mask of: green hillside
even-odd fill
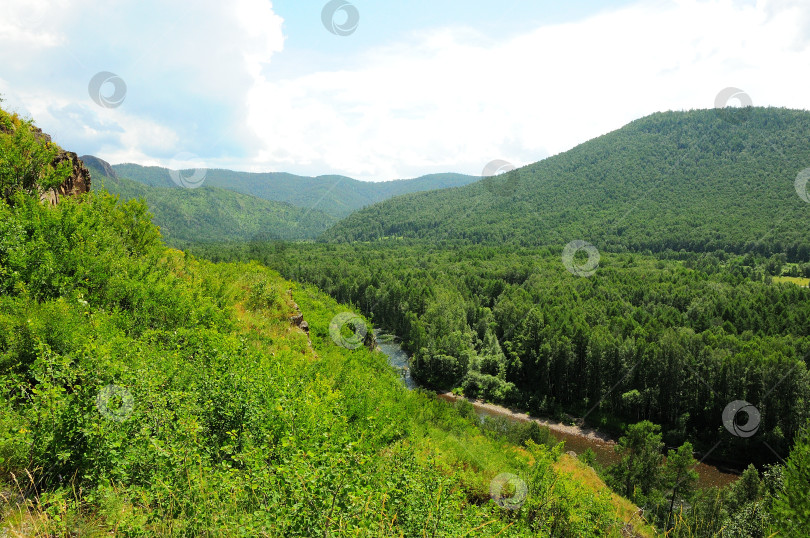
[[[425,391],[408,391],[371,341],[352,350],[330,326],[337,316],[349,311],[312,286],[296,285],[257,263],[214,264],[165,247],[144,203],[122,201],[101,190],[63,199],[56,205],[40,202],[39,194],[64,175],[47,160],[58,150],[33,134],[31,123],[0,111],[0,355],[0,535],[19,536],[536,536],[625,536],[628,532],[651,535],[635,506],[609,492],[603,482],[538,426],[485,431],[467,407],[447,405]],[[291,318],[299,314],[309,323],[307,331]]]
[[[433,174],[416,178],[379,182],[367,182],[355,180],[344,176],[328,175],[313,177],[298,176],[286,173],[251,173],[217,169],[208,169],[205,178],[205,185],[223,188],[269,200],[285,202],[310,210],[318,210],[334,217],[342,218],[363,207],[401,194],[460,186],[477,181],[479,177],[453,173]],[[119,176],[129,178],[149,186],[168,187],[178,187],[172,180],[168,169],[159,167],[145,167],[133,164],[120,164],[112,166]]]
[[[804,226],[810,213],[810,205],[798,196],[795,186],[798,173],[810,166],[810,112],[770,108],[752,108],[745,122],[730,123],[714,110],[657,113],[630,123],[621,129],[582,144],[569,151],[512,172],[457,189],[407,195],[371,206],[348,217],[323,235],[329,241],[366,241],[388,236],[534,245],[565,245],[574,240],[584,240],[605,251],[711,251],[722,249],[730,252],[787,253],[789,259],[810,260],[810,239]]]
[[[109,175],[112,171],[105,162],[98,159],[85,156],[84,160],[91,172],[94,189],[103,189],[120,196],[122,200],[145,199],[153,216],[153,222],[160,227],[161,233],[171,245],[180,246],[192,242],[230,241],[264,239],[300,240],[313,238],[337,220],[317,210],[308,210],[285,203],[266,200],[221,188],[206,186],[194,189],[187,189],[149,186],[117,175]]]

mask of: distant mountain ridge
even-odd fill
[[[316,177],[300,176],[282,172],[253,173],[219,169],[206,169],[204,186],[223,188],[269,200],[284,202],[307,209],[316,209],[334,217],[341,218],[365,206],[402,194],[462,186],[477,181],[481,177],[452,173],[431,174],[415,178],[376,182],[361,181],[338,175],[324,175]],[[146,167],[130,163],[113,165],[112,168],[118,176],[134,180],[149,186],[174,188],[178,187],[171,178],[169,169],[152,166]]]
[[[115,171],[109,163],[101,159],[91,155],[85,155],[80,158],[88,168],[95,169],[99,172],[101,176],[117,179],[118,177]]]
[[[502,175],[455,189],[406,195],[372,205],[347,217],[321,236],[326,241],[349,242],[394,237],[467,241],[477,243],[506,243],[562,246],[581,239],[607,251],[631,250],[660,252],[666,250],[752,252],[763,254],[786,253],[789,259],[810,260],[810,235],[806,230],[810,209],[806,189],[802,197],[801,173],[810,167],[810,112],[775,108],[749,108],[733,115],[714,110],[655,113],[555,156]]]
[[[166,241],[173,246],[182,247],[190,243],[260,240],[298,240],[314,238],[338,219],[320,211],[301,208],[284,202],[271,201],[221,188],[206,186],[194,189],[187,189],[149,186],[121,176],[104,160],[91,156],[82,156],[82,160],[89,169],[93,179],[93,189],[105,189],[110,193],[119,195],[123,200],[138,199],[145,200],[153,217],[153,222],[159,226]]]

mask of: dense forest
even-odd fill
[[[200,247],[191,250],[215,259],[255,259],[275,268],[289,278],[313,283],[343,302],[352,303],[403,339],[403,346],[413,353],[412,374],[423,384],[521,408],[538,414],[557,416],[564,410],[618,432],[628,423],[647,419],[663,426],[667,445],[676,446],[689,438],[716,457],[742,464],[771,462],[786,457],[794,435],[810,416],[810,380],[806,363],[810,345],[810,290],[791,283],[763,283],[770,260],[753,256],[696,255],[684,261],[666,260],[635,254],[601,255],[599,269],[589,278],[575,276],[565,269],[559,250],[488,246],[427,249],[423,244],[394,241],[361,245],[269,244]],[[736,400],[750,401],[762,414],[762,425],[753,439],[731,436],[720,421],[725,406]]]
[[[748,108],[742,121],[732,121],[716,110],[657,113],[635,121],[622,128],[537,163],[460,188],[401,196],[354,213],[324,234],[325,241],[366,241],[389,237],[420,238],[435,242],[447,239],[532,246],[563,246],[574,240],[585,240],[605,252],[675,251],[752,253],[766,255],[785,253],[789,261],[810,261],[810,242],[804,226],[810,209],[805,184],[810,174],[803,173],[810,165],[810,112],[770,108]]]

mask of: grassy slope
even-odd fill
[[[563,454],[554,466],[556,470],[567,475],[574,481],[590,491],[597,492],[609,489],[593,468],[567,454]],[[610,502],[615,510],[616,518],[627,523],[635,532],[643,536],[655,536],[656,530],[642,517],[639,507],[611,490],[610,495]]]
[[[617,535],[622,524],[605,489],[592,488],[550,470],[559,452],[541,446],[531,449],[529,459],[508,444],[483,437],[475,425],[429,395],[405,390],[381,353],[340,348],[329,338],[329,322],[344,308],[313,287],[295,285],[258,264],[211,264],[162,247],[140,206],[115,204],[104,195],[91,195],[82,204],[69,200],[52,209],[20,200],[13,209],[0,204],[5,241],[0,249],[0,410],[0,489],[11,502],[2,507],[4,528],[16,533],[47,535],[99,531],[130,535],[309,535],[329,533],[386,536],[423,534],[527,536],[544,527],[572,536],[605,533]],[[531,485],[526,505],[517,515],[486,502],[488,481],[499,472],[515,472]],[[133,396],[131,410],[98,399],[110,383]],[[311,328],[311,349],[306,335],[289,325],[293,299],[299,304]]]

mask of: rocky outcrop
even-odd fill
[[[295,313],[290,316],[290,322],[294,325],[300,327],[303,322],[303,315],[300,311],[298,305],[294,303],[294,307]]]
[[[292,304],[293,312],[289,317],[291,324],[299,328],[306,334],[310,348],[312,347],[312,342],[309,336],[310,329],[308,323],[304,320],[303,315],[298,304],[292,299],[292,290],[287,290]]]
[[[58,203],[61,198],[68,196],[75,196],[89,192],[91,188],[91,181],[90,172],[81,160],[76,153],[66,151],[61,148],[52,162],[53,166],[58,166],[67,161],[71,163],[72,170],[70,175],[63,184],[58,187],[43,192],[40,196],[40,201],[47,201],[52,204]],[[52,142],[51,136],[43,132],[40,128],[34,127],[33,130],[34,135],[40,140],[48,143]]]
[[[90,172],[76,153],[60,150],[53,162],[54,167],[66,161],[72,162],[72,170],[70,175],[62,185],[44,192],[40,195],[40,200],[47,201],[52,204],[57,204],[61,198],[68,196],[75,196],[89,192],[91,188],[91,181]]]
[[[379,349],[377,341],[376,336],[373,331],[369,330],[366,334],[364,340],[364,345],[371,351],[375,351],[373,350]]]

